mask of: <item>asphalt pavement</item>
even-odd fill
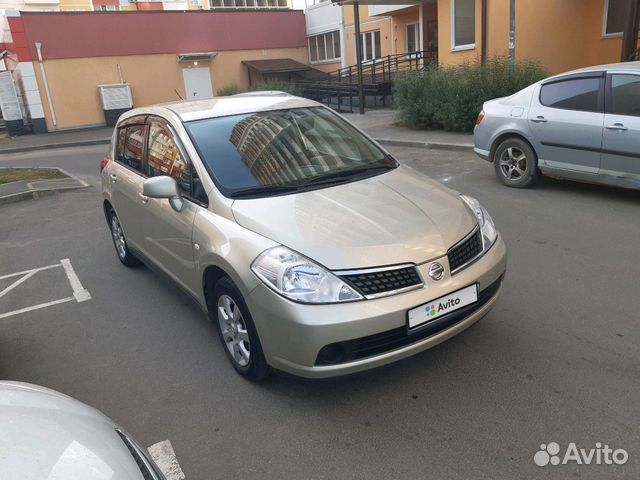
[[[3,313],[74,296],[64,270],[56,267],[41,272],[0,299],[0,378],[30,382],[55,388],[94,406],[126,427],[144,446],[170,439],[187,479],[470,479],[607,478],[636,479],[640,477],[640,286],[638,281],[640,193],[551,180],[529,190],[508,189],[496,180],[490,165],[469,153],[390,147],[398,159],[460,191],[477,197],[492,214],[509,248],[509,265],[503,293],[494,310],[470,330],[422,354],[365,374],[326,381],[311,381],[275,376],[258,385],[242,380],[228,364],[214,328],[198,307],[167,280],[146,268],[128,269],[118,263],[103,216],[98,187],[98,165],[104,145],[0,156],[0,166],[58,166],[92,184],[91,188],[0,207],[0,276],[55,264],[67,258],[91,299],[69,301],[2,318]],[[629,459],[624,466],[565,465],[537,467],[532,456],[549,441],[591,450],[598,442],[628,451]],[[8,280],[0,279],[0,292]]]

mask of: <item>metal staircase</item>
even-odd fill
[[[386,107],[390,104],[394,77],[400,72],[411,70],[420,70],[430,66],[437,65],[437,52],[419,51],[414,53],[392,55],[364,62],[362,66],[363,72],[363,90],[366,108]],[[332,72],[318,75],[313,78],[296,81],[295,85],[301,90],[304,97],[323,103],[339,111],[352,111],[359,107],[357,66],[353,65]]]

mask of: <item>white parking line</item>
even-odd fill
[[[166,440],[157,443],[151,446],[147,449],[153,460],[165,476],[167,480],[183,480],[186,478],[180,466],[170,441]]]
[[[82,285],[78,277],[73,268],[69,259],[62,259],[60,263],[0,276],[0,280],[16,277],[21,277],[0,292],[0,299],[14,289],[26,281],[34,276],[39,272],[55,268],[62,267],[64,270],[73,291],[73,297],[68,297],[61,299],[43,303],[0,314],[0,319],[59,304],[69,302],[74,300],[79,303],[86,301],[91,299],[91,295]]]
[[[45,308],[50,306],[68,302],[75,300],[73,297],[66,298],[49,302],[13,311],[2,314],[0,314],[0,319],[19,314],[28,312],[34,310]]]
[[[72,266],[69,259],[62,259],[60,262],[64,269],[73,290],[75,299],[78,303],[86,301],[91,299],[90,293],[83,287]]]

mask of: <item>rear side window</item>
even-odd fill
[[[141,173],[145,174],[144,155],[144,150],[146,127],[145,125],[133,125],[119,129],[118,136],[118,146],[116,160],[121,163],[128,166]]]
[[[611,101],[608,113],[631,116],[640,116],[640,76],[635,75],[615,74],[611,76]]]
[[[580,111],[600,112],[599,100],[602,77],[592,78],[581,78],[559,81],[543,85],[541,89],[540,98],[540,102],[544,105],[548,107]]]

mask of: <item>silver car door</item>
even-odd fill
[[[193,224],[199,204],[192,198],[192,166],[173,130],[167,123],[158,117],[150,117],[148,121],[149,125],[148,144],[148,171],[149,177],[164,175],[173,177],[177,181],[184,200],[182,209],[178,212],[171,206],[169,200],[148,198],[141,194],[140,202],[146,213],[140,220],[145,240],[144,248],[148,257],[168,275],[195,296],[201,282],[194,277],[196,273],[192,237]]]
[[[633,186],[640,187],[640,74],[626,73],[613,73],[607,77],[607,101],[605,117],[602,160],[600,173],[619,178],[623,186]]]
[[[109,181],[111,185],[111,201],[120,221],[129,245],[134,249],[144,253],[144,247],[138,227],[139,223],[138,219],[143,212],[141,211],[138,194],[142,189],[142,184],[146,177],[145,152],[145,146],[147,131],[143,116],[141,120],[142,124],[137,124],[129,122],[124,126],[119,128],[118,135],[118,140],[114,157],[115,162],[109,169]]]
[[[537,95],[534,95],[529,113],[529,121],[534,140],[534,147],[539,157],[540,166],[555,169],[578,171],[585,173],[596,174],[600,168],[604,115],[604,75],[597,73],[590,76],[569,76],[542,83]]]

